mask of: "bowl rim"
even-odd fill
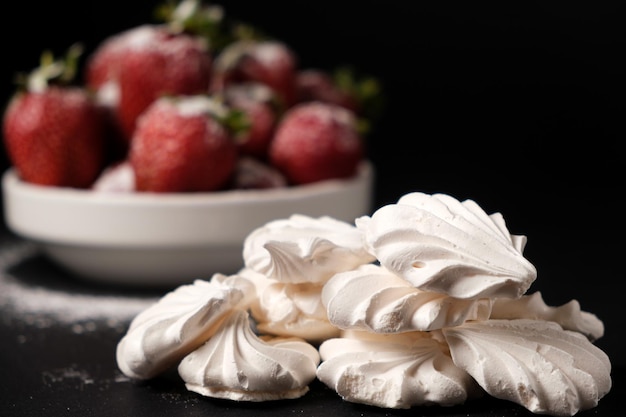
[[[7,228],[16,234],[42,244],[48,244],[99,247],[152,248],[163,247],[212,247],[230,245],[241,246],[241,242],[253,229],[273,219],[297,213],[312,215],[331,215],[347,221],[353,221],[357,212],[365,215],[371,208],[374,190],[374,170],[370,162],[366,161],[361,166],[358,175],[349,179],[335,179],[296,187],[261,190],[233,190],[211,193],[119,193],[36,185],[20,180],[15,169],[8,169],[2,177],[4,218]],[[338,197],[344,201],[332,212],[326,212]]]
[[[15,167],[10,167],[2,174],[2,192],[6,201],[6,194],[15,193],[44,200],[48,198],[58,201],[62,200],[68,202],[74,200],[78,203],[86,204],[131,205],[181,205],[185,206],[194,205],[218,205],[235,203],[240,204],[265,202],[286,201],[299,198],[304,196],[311,197],[317,194],[324,194],[344,187],[350,184],[364,181],[373,180],[374,167],[371,161],[365,160],[359,165],[357,175],[349,178],[330,179],[302,185],[263,189],[237,189],[206,192],[173,192],[169,193],[96,191],[88,189],[48,186],[25,182],[21,179]]]

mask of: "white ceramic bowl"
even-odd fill
[[[244,239],[252,230],[274,219],[284,218],[297,213],[316,217],[327,215],[352,223],[355,218],[371,212],[374,172],[371,162],[362,164],[358,177],[347,180],[331,180],[303,186],[265,190],[236,190],[210,193],[170,194],[137,193],[129,194],[98,193],[91,191],[33,185],[20,180],[12,168],[3,174],[3,200],[6,225],[15,234],[38,243],[46,255],[66,269],[81,277],[101,282],[145,286],[174,286],[200,278],[207,279],[217,272],[228,274],[236,272],[243,266],[242,252]]]

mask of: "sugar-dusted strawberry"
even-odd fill
[[[287,110],[279,124],[269,150],[270,162],[285,174],[291,184],[304,184],[327,179],[351,177],[355,175],[365,152],[364,141],[357,128],[357,120],[355,114],[346,108],[333,104],[314,101],[296,105]]]
[[[16,92],[9,102],[4,114],[3,123],[4,143],[10,162],[24,181],[41,185],[86,188],[94,181],[104,167],[105,145],[103,115],[93,99],[84,88],[73,85],[76,62],[80,53],[79,48],[75,47],[69,50],[65,60],[55,60],[50,53],[43,53],[40,67],[32,71],[24,80],[25,84]]]
[[[231,84],[225,87],[222,95],[225,103],[230,107],[242,111],[247,117],[246,129],[242,129],[235,137],[240,153],[244,155],[250,155],[263,160],[267,158],[267,151],[273,136],[276,124],[280,114],[280,109],[276,101],[276,96],[272,89],[263,84],[255,82],[246,82],[238,84]]]
[[[360,110],[358,98],[354,92],[346,88],[341,84],[328,72],[321,69],[310,68],[298,71],[296,77],[296,96],[298,102],[320,101],[335,104],[347,108],[356,113]]]
[[[310,101],[319,101],[336,104],[349,109],[355,113],[359,119],[359,129],[362,134],[369,133],[373,126],[379,118],[385,105],[385,98],[380,83],[375,77],[359,74],[353,69],[349,67],[338,67],[333,72],[315,68],[301,69],[296,76],[296,95],[298,103]]]
[[[172,32],[167,25],[142,25],[107,39],[94,53],[87,66],[86,78],[89,86],[96,90],[102,102],[112,108],[122,133],[127,140],[131,137],[135,127],[137,117],[156,99],[164,95],[171,95],[205,93],[208,89],[213,61],[205,41],[201,38],[186,34]]]
[[[273,40],[246,39],[232,42],[219,52],[215,59],[211,87],[212,92],[220,91],[229,84],[253,81],[267,85],[275,91],[283,106],[290,107],[295,101],[295,79],[297,68],[297,58],[295,52],[284,42]]]
[[[234,171],[238,155],[236,146],[226,123],[231,111],[206,95],[190,96],[162,97],[153,102],[139,118],[131,143],[129,159],[135,174],[135,186],[137,191],[165,192],[188,192],[213,191],[223,188],[228,182]]]
[[[219,6],[202,6],[198,0],[184,0],[175,7],[165,4],[159,10],[165,23],[161,24],[144,24],[106,38],[91,55],[85,68],[85,76],[86,84],[97,92],[100,102],[112,110],[113,115],[123,138],[127,140],[131,137],[138,117],[152,101],[163,95],[197,94],[206,93],[209,87],[213,63],[212,52],[209,47],[210,38],[218,32],[222,17],[222,12]]]

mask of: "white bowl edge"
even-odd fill
[[[356,178],[344,180],[333,180],[287,189],[263,190],[237,190],[211,193],[193,194],[157,194],[147,193],[125,194],[96,193],[92,191],[48,187],[25,183],[19,179],[14,169],[7,170],[2,177],[4,214],[7,227],[16,234],[38,244],[46,255],[62,267],[84,278],[105,283],[146,286],[168,286],[181,284],[197,278],[208,279],[215,273],[233,274],[243,266],[243,241],[252,230],[272,220],[302,214],[317,217],[326,215],[351,223],[358,217],[371,212],[374,178],[374,170],[370,162],[365,162]],[[207,221],[208,214],[219,217],[218,221]]]

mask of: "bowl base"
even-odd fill
[[[237,273],[243,266],[241,246],[225,247],[155,248],[146,249],[136,248],[108,248],[104,251],[102,247],[92,248],[82,246],[53,244],[45,244],[41,247],[44,255],[71,273],[87,280],[101,283],[127,286],[156,287],[169,287],[190,283],[197,279],[209,280],[213,275],[207,276],[213,265],[219,264],[222,268],[217,272],[227,275]]]

